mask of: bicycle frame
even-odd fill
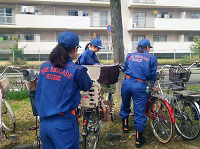
[[[11,66],[7,66],[4,70],[0,75],[1,76],[3,76],[7,70],[9,68],[10,68],[15,71],[19,73],[21,73],[16,69],[20,69],[20,67]]]
[[[170,107],[169,103],[166,101],[162,99],[158,99],[158,98],[151,95],[150,95],[147,102],[146,109],[146,115],[150,118],[154,118],[155,115],[152,115],[154,116],[149,115],[149,111],[150,109],[149,108],[154,104],[155,100],[162,100],[167,107],[167,108],[169,111],[171,119],[173,124],[175,124],[174,109]],[[155,114],[155,113],[153,110],[151,113],[153,112]]]

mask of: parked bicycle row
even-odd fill
[[[130,102],[132,97],[134,102],[134,122],[136,130],[136,136],[135,147],[141,147],[146,141],[143,135],[148,115],[150,122],[150,126],[154,135],[160,142],[165,143],[169,142],[173,136],[174,129],[174,125],[180,134],[187,139],[193,139],[197,137],[200,129],[199,106],[195,98],[199,98],[199,93],[186,93],[186,86],[191,74],[191,67],[185,68],[180,65],[177,67],[166,65],[159,71],[156,70],[157,66],[157,59],[148,53],[151,47],[150,42],[146,39],[141,40],[138,44],[138,52],[127,55],[126,63],[122,66],[118,64],[110,65],[91,65],[81,66],[74,64],[71,60],[76,54],[78,46],[78,42],[70,43],[65,38],[70,38],[78,39],[77,35],[71,32],[64,32],[59,35],[59,44],[52,52],[50,56],[50,61],[44,63],[41,67],[40,72],[30,69],[24,71],[24,77],[27,82],[27,87],[30,92],[30,98],[32,106],[33,114],[36,118],[36,127],[32,129],[36,131],[37,147],[40,148],[42,139],[43,148],[47,148],[47,145],[58,146],[70,148],[79,148],[79,141],[78,120],[83,117],[82,128],[82,133],[83,143],[80,147],[86,149],[97,148],[101,130],[101,123],[114,120],[114,104],[114,100],[109,86],[117,83],[120,70],[124,73],[124,78],[121,91],[122,98],[122,102],[120,110],[120,117],[122,120],[122,132],[129,133],[129,126]],[[166,90],[162,85],[163,71],[165,67],[169,68],[169,80],[172,82]],[[101,43],[97,38],[90,42],[91,49],[86,49],[86,58],[91,55],[90,51],[95,49],[99,50]],[[7,81],[1,81],[1,86],[3,90],[3,97],[9,90]],[[101,85],[107,85],[107,95],[105,100],[103,96],[104,92]],[[59,142],[64,137],[68,137],[68,142]],[[82,54],[77,63],[84,62]],[[15,129],[15,119],[11,119],[11,122]],[[73,137],[69,138],[72,129],[74,133]],[[199,62],[193,63],[199,68]],[[60,60],[54,57],[60,55]],[[75,47],[73,50],[67,47]],[[97,61],[96,57],[93,54],[95,61]],[[6,79],[2,74],[2,79]],[[70,49],[69,53],[65,52]],[[66,56],[67,60],[62,57]],[[74,90],[71,88],[77,88]],[[47,133],[51,131],[51,134]]]

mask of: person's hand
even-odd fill
[[[152,89],[153,91],[157,93],[159,90],[160,89],[156,86],[155,85]]]

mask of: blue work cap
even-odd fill
[[[148,47],[153,48],[150,43],[151,42],[147,39],[143,39],[138,42],[138,46],[142,46],[140,47],[145,48],[146,46],[150,46]]]
[[[60,33],[58,37],[58,44],[64,44],[67,49],[72,49],[76,47],[76,46],[81,47],[79,44],[79,39],[78,35],[72,32],[65,31],[61,33]]]
[[[98,38],[95,38],[89,43],[92,44],[100,49],[105,49],[102,45],[101,39],[100,41]]]

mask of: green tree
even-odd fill
[[[198,38],[194,38],[194,42],[191,46],[191,48],[190,46],[191,50],[195,53],[194,54],[198,56],[198,57],[200,61],[200,39]]]
[[[23,49],[19,48],[18,47],[19,38],[13,37],[11,38],[13,39],[17,42],[13,45],[15,46],[10,47],[10,49],[12,52],[12,58],[10,58],[11,62],[15,65],[20,65],[20,66],[25,64],[26,62],[25,57],[24,59]]]

